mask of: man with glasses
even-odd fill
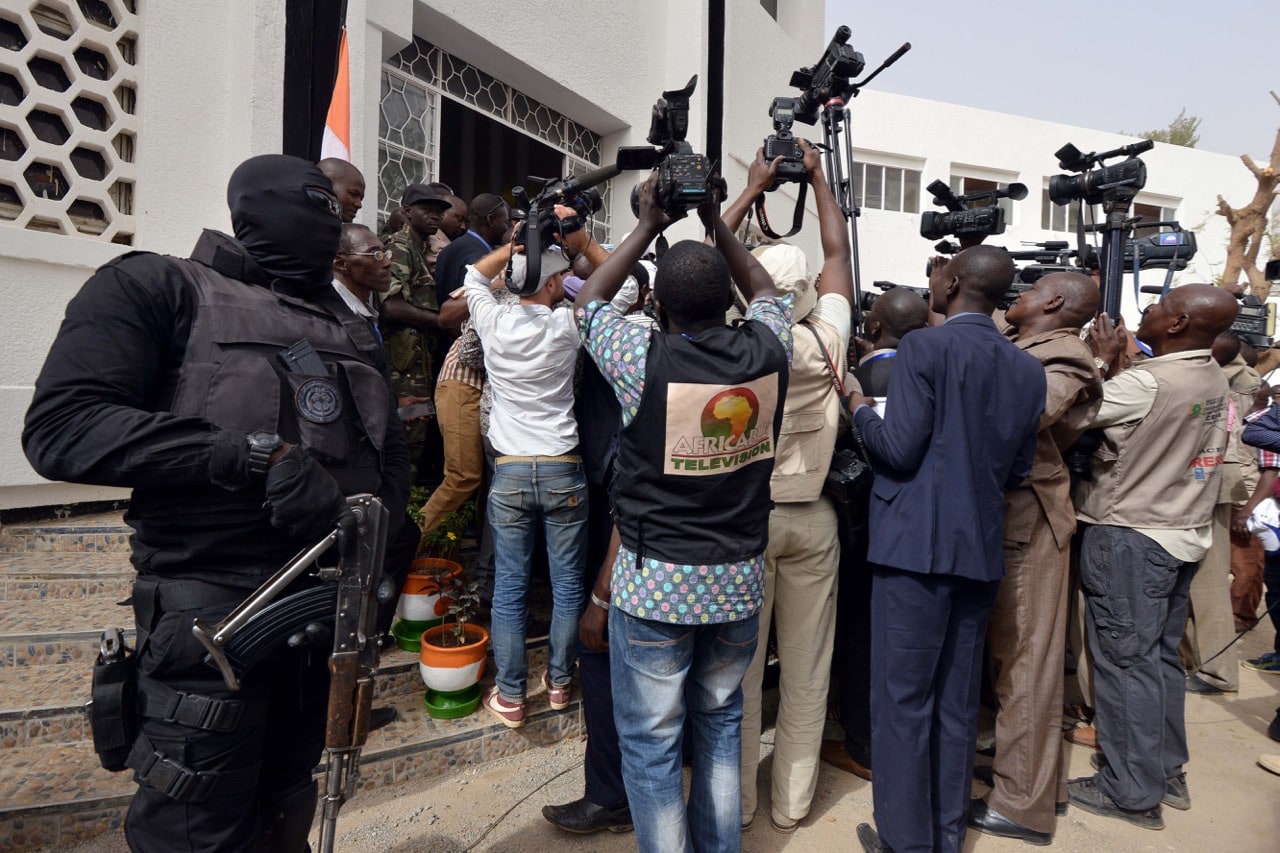
[[[375,233],[365,226],[346,222],[342,229],[338,252],[333,265],[333,287],[353,313],[369,322],[375,335],[379,335],[376,324],[377,314],[372,301],[374,293],[382,294],[389,290],[392,278],[391,250],[385,249]]]

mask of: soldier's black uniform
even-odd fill
[[[140,785],[126,821],[126,839],[135,851],[304,849],[317,798],[311,775],[322,751],[327,697],[327,648],[278,649],[244,676],[240,692],[230,692],[190,631],[194,616],[216,623],[289,558],[333,527],[333,517],[318,512],[313,526],[288,532],[273,525],[262,477],[250,474],[246,435],[259,430],[306,449],[345,493],[372,492],[384,500],[392,520],[403,519],[408,489],[408,456],[386,378],[385,356],[368,326],[348,311],[328,284],[340,226],[336,214],[322,207],[329,182],[313,165],[292,158],[269,156],[250,159],[234,173],[227,194],[238,239],[206,230],[190,260],[133,252],[97,270],[72,301],[37,383],[23,434],[23,446],[35,470],[52,479],[134,488],[126,522],[134,529],[131,558],[138,575],[132,598],[137,628],[141,734],[127,762]],[[328,368],[327,376],[297,376],[278,368],[276,354],[301,338],[310,341]]]

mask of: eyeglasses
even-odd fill
[[[382,249],[370,252],[338,252],[339,256],[353,256],[370,257],[378,261],[383,261],[390,260],[392,256],[392,250],[388,249]]]

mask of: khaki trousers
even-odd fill
[[[1230,518],[1233,507],[1227,502],[1214,507],[1212,543],[1191,581],[1187,624],[1179,649],[1179,655],[1189,673],[1195,673],[1204,661],[1218,652],[1235,638],[1230,588]],[[1231,692],[1238,690],[1239,680],[1237,647],[1233,647],[1206,665],[1203,671],[1197,673],[1200,678],[1214,687]]]
[[[448,380],[438,383],[435,395],[437,417],[444,444],[444,478],[440,485],[430,496],[423,508],[423,531],[428,531],[435,527],[444,515],[455,510],[474,494],[481,484],[485,467],[484,451],[480,431],[480,390],[460,381]]]
[[[1059,549],[1048,523],[1042,517],[1026,544],[1006,542],[1004,550],[1005,573],[988,625],[988,647],[999,710],[996,720],[996,753],[994,763],[994,787],[987,799],[989,806],[1004,816],[1039,833],[1054,831],[1056,803],[1068,801],[1061,726],[1064,686],[1064,659],[1068,620],[1069,566],[1070,548]]]
[[[809,811],[817,779],[834,637],[839,551],[836,514],[829,500],[824,497],[809,503],[778,503],[770,515],[766,565],[765,601],[759,615],[759,643],[743,681],[742,766],[742,808],[744,819],[753,816],[757,805],[757,771],[760,750],[762,677],[767,655],[770,624],[775,627],[780,668],[780,700],[775,731],[771,794],[774,819],[787,823],[805,818]]]

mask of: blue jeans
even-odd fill
[[[682,625],[635,618],[614,607],[609,616],[610,658],[615,720],[621,747],[623,774],[639,849],[656,853],[683,851],[739,851],[741,844],[741,801],[740,778],[742,701],[741,683],[757,643],[757,618],[709,625]],[[691,723],[692,781],[687,809],[684,801],[681,774],[685,719]]]
[[[491,630],[499,692],[509,702],[523,702],[527,678],[525,638],[529,577],[538,526],[542,526],[547,549],[553,600],[553,612],[549,638],[549,671],[552,684],[566,687],[571,681],[576,652],[578,619],[582,609],[588,509],[586,482],[581,463],[560,461],[511,462],[497,465],[489,493],[488,510],[494,538],[495,578]]]

